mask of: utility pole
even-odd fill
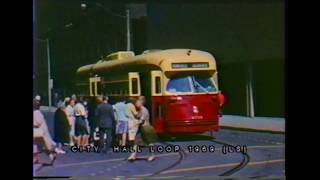
[[[253,83],[252,66],[250,63],[247,68],[247,77],[246,88],[247,96],[246,94],[247,100],[247,116],[254,118],[255,116],[254,100],[253,89]]]
[[[47,55],[47,60],[48,72],[47,70],[48,76],[48,100],[49,112],[51,111],[52,103],[52,95],[51,97],[52,91],[51,91],[53,87],[53,80],[51,78],[51,63],[50,56],[51,58],[50,53],[50,41],[48,36],[46,39],[34,38],[37,40],[41,42],[46,43]],[[71,23],[64,25],[64,28],[70,28],[74,25]],[[49,28],[48,30],[50,30]]]
[[[126,16],[113,12],[113,11],[99,3],[94,3],[94,5],[99,7],[103,9],[104,11],[105,12],[110,14],[111,15],[116,16],[114,17],[126,18],[126,22],[127,36],[127,51],[130,51],[131,49],[131,40],[130,23],[130,11],[128,6],[126,9]],[[87,7],[87,4],[85,3],[81,3],[81,7],[84,11]]]
[[[51,80],[50,59],[50,47],[49,38],[46,39],[47,47],[47,53],[48,69],[48,97],[49,113],[51,109],[51,87],[52,89],[51,84],[52,84]]]
[[[126,11],[126,16],[127,30],[127,51],[130,51],[131,47],[130,32],[130,11],[128,8]]]

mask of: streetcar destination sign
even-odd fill
[[[209,64],[207,63],[172,63],[172,68],[174,69],[189,68],[208,68],[209,66]]]

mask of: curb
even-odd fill
[[[220,126],[220,128],[225,129],[230,129],[242,131],[258,132],[263,132],[275,134],[285,134],[285,131],[278,131],[266,129],[262,129],[246,128],[241,127],[227,126]]]

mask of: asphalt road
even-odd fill
[[[247,151],[249,158],[248,163],[243,167],[232,173],[230,176],[235,177],[243,177],[284,179],[285,177],[285,138],[284,134],[275,134],[263,132],[251,132],[226,129],[222,129],[212,134],[206,133],[199,135],[195,135],[167,138],[162,138],[163,143],[156,144],[156,147],[167,147],[167,143],[180,147],[182,151],[178,152],[156,152],[156,159],[150,163],[146,159],[150,154],[146,147],[138,155],[139,159],[133,162],[129,162],[125,159],[129,158],[130,153],[116,153],[111,150],[107,153],[85,152],[72,152],[69,147],[63,147],[68,153],[58,156],[53,166],[34,165],[34,177],[55,177],[59,176],[86,177],[107,177],[123,179],[144,177],[161,178],[181,178],[197,176],[198,177],[218,177],[229,170],[234,168],[244,160],[244,156],[238,152],[226,152],[226,147],[214,141],[216,140],[233,145],[238,145]],[[53,113],[44,112],[50,132],[53,137]],[[43,152],[41,155],[41,162],[48,163],[49,159]],[[206,148],[202,152],[201,147]],[[194,151],[199,149],[199,153]]]
[[[35,176],[65,176],[88,177],[118,177],[122,178],[133,177],[156,177],[167,178],[192,176],[207,177],[218,176],[236,166],[242,161],[243,157],[242,153],[236,152],[224,153],[222,145],[212,141],[211,134],[207,133],[202,135],[187,136],[162,139],[167,143],[178,146],[183,149],[183,153],[173,152],[156,153],[156,159],[151,162],[145,161],[149,154],[147,148],[137,155],[142,159],[131,162],[125,160],[131,154],[127,153],[118,153],[110,152],[106,153],[84,152],[72,152],[66,147],[67,154],[58,156],[53,166],[35,166]],[[276,177],[285,178],[285,139],[284,134],[276,134],[257,132],[251,132],[224,129],[213,134],[214,140],[217,140],[234,145],[245,146],[250,159],[247,165],[230,175],[236,177]],[[214,152],[190,152],[190,146],[195,149],[196,145],[206,147],[210,147],[214,146]],[[45,154],[41,154],[42,163],[49,161]],[[158,146],[166,146],[159,142]]]

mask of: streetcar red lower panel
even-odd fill
[[[202,94],[200,95],[191,95],[171,96],[153,97],[154,102],[153,107],[155,112],[154,117],[155,122],[153,123],[156,130],[160,134],[164,133],[173,134],[197,134],[209,131],[219,131],[219,102],[217,94]]]
[[[184,122],[168,122],[166,128],[167,133],[172,134],[196,134],[205,132],[210,131],[217,131],[219,130],[219,126],[218,123],[212,122],[212,120],[207,120],[209,121],[197,122],[190,122],[190,123],[186,121]]]

